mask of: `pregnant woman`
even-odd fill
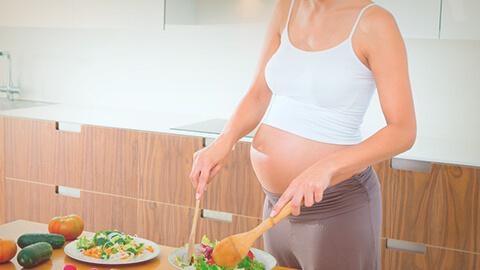
[[[209,181],[222,167],[236,142],[259,125],[251,150],[251,161],[258,178],[265,191],[264,217],[273,216],[288,202],[292,201],[293,216],[284,220],[264,235],[265,249],[276,257],[280,265],[302,269],[343,270],[379,270],[379,244],[381,217],[381,198],[377,176],[371,165],[407,150],[413,145],[416,135],[416,122],[408,74],[406,52],[402,38],[392,15],[372,2],[361,0],[278,0],[266,38],[266,42],[255,79],[222,133],[214,143],[195,153],[191,177],[198,198],[203,194]],[[387,125],[363,141],[360,132],[361,122],[376,88]]]

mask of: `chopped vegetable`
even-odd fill
[[[80,237],[76,245],[77,249],[81,251],[83,255],[98,259],[109,260],[125,260],[145,254],[145,252],[153,253],[155,249],[151,246],[147,246],[143,243],[138,242],[131,236],[118,231],[99,231],[91,238],[84,236]]]
[[[252,270],[264,270],[265,266],[254,258],[254,255],[250,250],[247,255],[236,267],[232,268],[227,268],[216,265],[212,257],[212,253],[214,248],[217,243],[212,242],[209,238],[203,235],[200,247],[200,253],[193,256],[193,259],[191,265],[185,264],[180,257],[176,257],[176,263],[179,267],[184,268],[193,267],[197,270],[233,270],[237,269]]]

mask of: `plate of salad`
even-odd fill
[[[118,265],[138,263],[147,261],[156,258],[160,253],[160,247],[155,243],[151,241],[122,233],[123,232],[112,230],[114,231],[101,231],[89,236],[83,236],[65,246],[64,251],[66,255],[76,260],[89,263],[108,265]]]
[[[195,246],[195,253],[189,264],[184,262],[184,258],[188,256],[187,253],[186,247],[182,247],[173,251],[168,257],[169,263],[177,269],[198,270],[234,270],[238,269],[251,270],[270,270],[274,268],[277,263],[275,258],[267,252],[253,248],[249,251],[247,256],[235,267],[231,268],[227,268],[216,265],[212,257],[212,253],[217,243],[212,241],[203,235],[201,243]]]

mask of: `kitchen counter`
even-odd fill
[[[95,268],[99,270],[106,269],[156,269],[161,270],[174,269],[167,260],[168,256],[174,249],[174,247],[160,246],[161,250],[159,257],[148,262],[127,266],[103,267],[101,266],[83,263],[71,259],[64,254],[63,249],[55,249],[50,260],[32,269],[45,270],[49,269],[61,270],[65,265],[70,264],[75,265],[78,270],[88,270]],[[39,223],[21,220],[18,220],[10,223],[0,225],[0,239],[6,239],[15,241],[21,235],[25,233],[48,233],[47,225]],[[18,265],[15,257],[11,262],[5,264],[1,264],[1,269],[6,270],[21,269],[22,267]],[[275,270],[288,270],[288,268],[276,267]]]
[[[56,104],[44,106],[0,111],[0,115],[17,117],[75,123],[136,130],[167,133],[212,138],[219,136],[211,133],[176,130],[172,128],[208,120],[215,117],[206,117],[198,115],[179,112],[161,112],[145,111],[126,109],[117,109],[90,107],[75,105]],[[419,135],[413,148],[408,151],[397,156],[399,158],[422,161],[480,167],[480,139],[471,139],[472,136],[464,138],[457,138],[448,140],[439,138],[423,137]],[[240,141],[251,142],[252,137],[245,137]]]

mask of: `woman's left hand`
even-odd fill
[[[293,180],[272,209],[270,216],[273,217],[290,201],[292,201],[291,208],[292,206],[292,214],[296,216],[300,214],[300,208],[303,203],[306,207],[310,207],[315,203],[322,201],[324,191],[330,184],[332,175],[327,168],[320,166],[313,166],[304,171]]]

